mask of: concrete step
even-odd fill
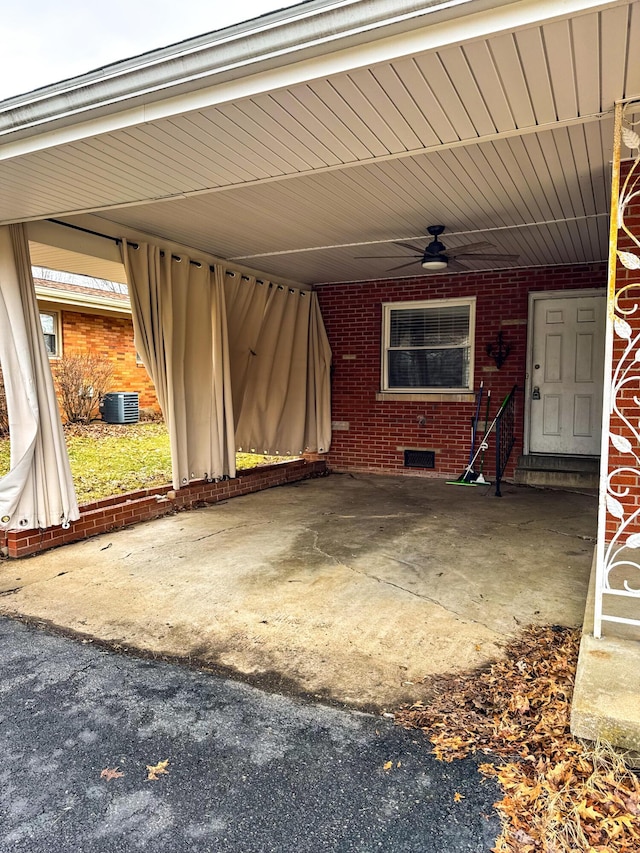
[[[595,457],[558,455],[525,454],[519,457],[516,470],[515,479],[516,483],[524,485],[553,487],[560,488],[598,488],[599,482],[599,458]]]
[[[593,635],[593,626],[595,579],[595,555],[585,613],[571,712],[571,731],[576,736],[593,741],[602,740],[634,754],[634,766],[638,766],[640,752],[640,640],[629,637],[605,636],[596,640]]]

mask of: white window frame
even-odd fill
[[[396,394],[457,394],[473,392],[474,386],[475,351],[476,297],[462,297],[451,299],[420,300],[383,303],[382,332],[382,353],[381,360],[382,364],[381,389],[383,393]],[[423,387],[389,387],[387,354],[389,347],[392,311],[407,309],[434,308],[443,308],[462,305],[469,307],[469,370],[468,385],[452,387],[433,386]]]
[[[39,309],[39,316],[42,317],[44,315],[52,317],[54,321],[55,349],[55,353],[51,353],[47,351],[49,359],[53,359],[60,358],[62,353],[62,339],[61,335],[60,312],[56,311]],[[43,336],[45,334],[43,329]]]

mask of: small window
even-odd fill
[[[382,391],[429,391],[467,391],[473,389],[473,349],[475,318],[475,298],[418,302],[387,303],[383,307],[383,346]]]
[[[60,355],[59,346],[58,314],[54,312],[40,312],[40,320],[44,336],[45,344],[49,357],[56,357]]]

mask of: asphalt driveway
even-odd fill
[[[0,850],[7,853],[66,851],[124,853],[129,851],[251,853],[301,852],[478,853],[490,850],[500,829],[491,805],[498,794],[492,783],[481,778],[472,759],[446,764],[435,761],[424,736],[395,727],[389,719],[265,693],[254,687],[169,664],[116,655],[89,642],[51,634],[40,628],[0,618]],[[166,761],[165,772],[148,781],[148,767]],[[122,774],[108,779],[103,770]]]

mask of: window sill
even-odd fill
[[[474,394],[469,392],[395,392],[384,391],[376,393],[376,401],[391,402],[421,402],[425,401],[436,402],[463,403],[473,402],[477,399]]]

